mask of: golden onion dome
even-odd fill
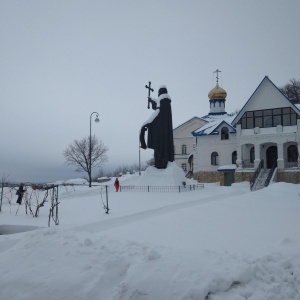
[[[208,96],[210,100],[213,99],[225,99],[227,95],[226,91],[219,86],[218,83],[217,83],[215,87],[208,93]]]

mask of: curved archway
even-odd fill
[[[288,146],[287,150],[288,162],[297,162],[298,158],[298,149],[296,145],[292,145]]]
[[[255,149],[256,148],[252,147],[250,149],[250,163],[254,163],[255,157]]]
[[[266,163],[266,167],[267,169],[271,169],[274,163],[277,163],[278,154],[277,150],[277,146],[272,146],[268,147],[268,148],[266,152],[266,158],[267,162]]]
[[[236,164],[237,156],[237,151],[233,151],[235,152],[232,152],[232,164]]]

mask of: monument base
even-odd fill
[[[165,169],[157,169],[156,167],[150,166],[146,169],[140,177],[136,184],[136,186],[182,186],[184,182],[188,181],[183,170],[179,167],[177,165],[175,162],[168,162],[167,168]]]

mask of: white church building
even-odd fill
[[[208,122],[203,119],[195,116],[189,120],[174,129],[173,128],[174,151],[174,155],[175,161],[179,167],[180,167],[187,173],[192,173],[193,167],[192,165],[193,161],[193,152],[196,145],[194,135],[193,137],[192,132],[206,124]]]
[[[193,174],[193,178],[201,182],[219,182],[223,185],[230,185],[234,182],[249,181],[251,189],[260,188],[267,185],[271,180],[300,183],[300,172],[298,164],[298,160],[300,133],[300,110],[285,97],[266,75],[238,114],[232,116],[228,115],[225,110],[227,92],[217,84],[209,93],[210,113],[204,117],[192,119],[174,129],[174,136],[175,154],[186,149],[185,154],[175,155],[175,160],[179,166]],[[200,127],[195,128],[199,123]]]

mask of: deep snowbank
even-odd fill
[[[43,300],[63,299],[67,300],[86,299],[138,300],[163,299],[182,300],[207,299],[211,300],[254,299],[299,299],[300,275],[300,239],[299,232],[300,220],[299,215],[300,205],[298,185],[279,183],[257,192],[249,192],[249,185],[237,184],[231,187],[207,186],[202,190],[183,193],[144,193],[136,192],[116,193],[110,188],[109,197],[110,214],[106,215],[103,209],[103,194],[100,187],[61,187],[59,191],[59,209],[60,225],[47,227],[49,202],[36,219],[25,213],[24,205],[15,216],[17,205],[3,205],[3,210],[0,215],[2,223],[43,226],[44,228],[24,233],[0,236],[0,283],[1,299],[20,300],[24,299]],[[120,179],[132,183],[140,178],[127,175]]]

